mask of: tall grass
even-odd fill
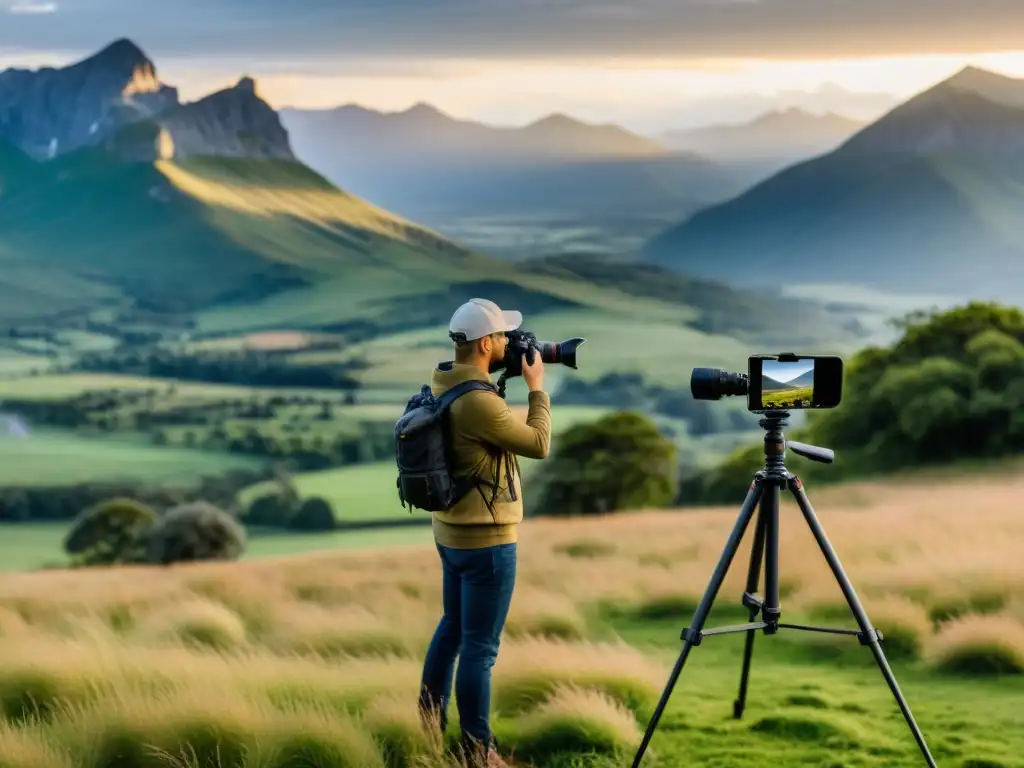
[[[446,751],[459,728],[454,705],[447,743],[433,743],[420,726],[415,705],[422,656],[440,612],[440,578],[435,551],[428,546],[383,551],[330,553],[228,564],[4,574],[0,587],[0,767],[137,765],[346,766],[448,765],[454,758]],[[713,569],[738,511],[730,508],[677,512],[654,511],[569,521],[533,520],[522,526],[517,590],[494,674],[493,706],[498,739],[521,761],[544,766],[562,752],[619,755],[634,745],[664,683],[665,666],[600,626],[603,608],[639,621],[668,616],[687,623]],[[831,488],[814,496],[820,517],[891,656],[902,656],[950,677],[1024,673],[1024,519],[1012,504],[1024,481],[1011,478],[984,487],[965,479],[945,486]],[[794,505],[783,502],[781,540],[784,613],[852,620],[834,578]],[[742,592],[751,535],[747,536],[718,600],[723,606]]]

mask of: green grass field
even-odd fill
[[[395,486],[396,470],[393,460],[313,472],[297,473],[292,478],[300,497],[321,496],[333,506],[337,520],[345,522],[357,522],[390,519],[404,520],[410,517],[410,511],[401,507]],[[606,413],[607,409],[595,407],[568,407],[552,409],[552,429],[555,434],[577,423],[593,420]],[[367,418],[390,418],[393,410],[382,406],[354,406]],[[247,505],[254,498],[271,487],[271,483],[260,483],[244,490],[239,496],[240,504]],[[530,459],[520,458],[520,466],[526,476],[537,462]],[[422,514],[413,510],[412,515]]]
[[[765,408],[805,408],[810,406],[813,398],[813,386],[795,389],[773,390],[762,391],[762,403]]]
[[[0,485],[46,485],[71,484],[92,481],[139,480],[171,485],[192,483],[202,474],[215,474],[234,468],[251,468],[259,466],[258,462],[246,457],[205,451],[154,447],[142,440],[130,437],[88,437],[56,429],[37,428],[25,436],[0,435]]]
[[[15,378],[0,381],[0,402],[4,398],[33,399],[56,399],[70,397],[92,391],[110,390],[139,391],[154,389],[164,392],[173,387],[176,397],[204,400],[230,398],[247,398],[252,396],[293,395],[321,395],[330,394],[340,398],[340,393],[329,390],[306,388],[257,388],[240,385],[205,383],[115,374],[67,373]]]
[[[709,334],[694,330],[673,319],[647,318],[639,312],[632,316],[594,308],[548,312],[524,318],[523,328],[533,332],[539,339],[558,342],[574,336],[584,337],[587,341],[577,350],[578,370],[571,370],[559,365],[546,366],[546,376],[554,384],[563,377],[591,381],[611,372],[640,372],[653,384],[683,389],[688,388],[692,367],[722,367],[729,370],[746,371],[748,355],[757,351],[754,346],[729,336]],[[352,356],[366,356],[372,367],[357,375],[365,385],[372,387],[414,386],[427,377],[439,360],[450,359],[451,349],[445,325],[392,335],[353,347],[347,352]]]
[[[243,560],[283,557],[334,550],[366,550],[427,543],[433,539],[429,526],[424,528],[417,527],[363,530],[350,532],[305,534],[259,529],[250,531],[248,546]],[[50,523],[0,523],[0,572],[26,571],[59,564],[66,560],[61,546],[69,524],[63,522]]]

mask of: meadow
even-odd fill
[[[200,474],[258,467],[260,463],[248,457],[204,450],[153,446],[144,437],[129,435],[105,436],[88,436],[61,429],[33,428],[26,434],[0,434],[0,485],[40,485],[81,483],[97,480],[137,480],[169,485],[191,484]]]
[[[772,390],[766,390],[762,392],[762,405],[766,408],[801,408],[808,407],[812,401],[814,390],[813,386],[792,389]]]
[[[97,768],[101,766],[436,766],[453,764],[419,729],[415,703],[420,662],[440,607],[436,552],[426,543],[385,549],[283,556],[226,564],[0,575],[0,713],[0,764],[6,768]],[[606,766],[627,764],[678,652],[680,630],[688,624],[735,518],[736,508],[640,512],[591,519],[533,520],[522,527],[518,586],[494,675],[494,728],[518,766]],[[810,489],[812,500],[875,625],[882,630],[892,666],[939,764],[946,768],[1007,768],[1020,764],[1024,725],[1019,703],[1024,695],[1024,520],[1015,507],[1024,483],[1018,472]],[[651,746],[651,765],[909,767],[924,763],[872,658],[853,638],[784,631],[757,639],[746,716],[731,720],[743,643],[742,635],[707,638],[692,654]],[[838,588],[792,502],[783,500],[781,529],[783,619],[854,627]],[[745,620],[740,606],[749,535],[717,601],[710,626]],[[458,729],[453,705],[449,737]]]

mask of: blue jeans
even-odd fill
[[[447,707],[451,692],[456,655],[459,659],[455,687],[455,695],[464,742],[467,736],[485,748],[492,742],[489,719],[491,671],[497,657],[501,633],[508,613],[515,582],[517,559],[517,544],[511,543],[479,549],[463,550],[437,545],[443,569],[443,614],[427,651],[423,671],[420,704],[421,709],[428,708],[441,717],[441,728],[445,728]]]

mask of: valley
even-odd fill
[[[135,45],[118,43],[99,52],[82,66],[110,69],[135,87],[162,94],[171,106],[111,121],[102,135],[45,158],[31,156],[32,143],[0,135],[0,177],[4,183],[0,222],[0,313],[0,407],[9,420],[1,449],[12,456],[0,495],[0,519],[28,526],[66,521],[106,495],[129,495],[159,505],[201,497],[243,514],[261,497],[285,487],[299,499],[326,499],[337,527],[368,542],[360,526],[411,522],[393,492],[392,426],[405,400],[425,382],[436,363],[451,354],[445,327],[455,305],[482,295],[525,312],[528,329],[551,341],[578,334],[587,338],[577,372],[554,365],[548,376],[559,431],[618,407],[640,408],[674,441],[687,461],[708,467],[749,437],[756,425],[730,404],[717,412],[686,402],[690,370],[706,364],[742,371],[748,353],[785,342],[853,351],[878,313],[855,307],[824,307],[812,300],[786,300],[783,309],[759,295],[635,261],[598,227],[592,249],[533,249],[515,256],[467,245],[337,185],[296,157],[287,133],[251,78],[184,105],[158,79],[155,66]],[[523,191],[542,178],[550,196],[537,210],[555,210],[557,200],[571,200],[591,223],[619,193],[632,200],[622,219],[654,216],[652,198],[614,186],[629,176],[639,183],[657,169],[657,145],[608,129],[557,119],[535,127],[507,151],[549,155],[522,177]],[[570,149],[583,147],[566,186],[552,186]],[[572,185],[610,196],[588,203],[571,193]],[[525,404],[525,390],[513,380],[507,398],[517,408]],[[682,155],[679,166],[711,173],[712,167]],[[240,128],[253,132],[248,150],[234,138]],[[627,169],[618,153],[632,153]]]

